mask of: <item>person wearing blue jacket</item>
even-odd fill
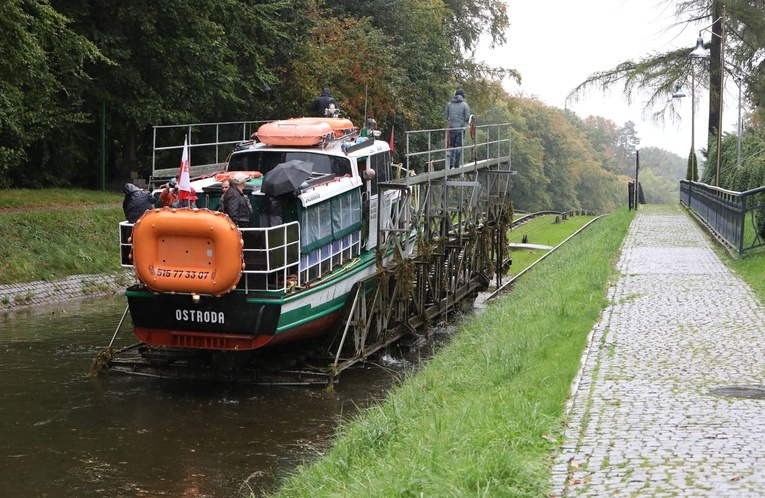
[[[444,117],[447,121],[447,125],[449,136],[449,142],[448,146],[451,150],[447,152],[447,167],[452,166],[460,166],[464,129],[468,125],[470,117],[470,109],[464,97],[464,92],[461,88],[456,90],[454,97],[448,103],[444,112]]]

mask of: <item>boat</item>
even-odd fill
[[[125,290],[135,335],[146,350],[228,352],[242,353],[286,344],[305,343],[336,328],[361,284],[365,292],[373,286],[378,260],[378,216],[389,216],[403,197],[398,190],[378,194],[377,183],[391,179],[391,150],[387,142],[361,136],[350,120],[339,118],[301,118],[263,123],[251,139],[238,144],[230,154],[223,173],[190,182],[199,197],[196,209],[158,208],[147,212],[135,223],[120,223],[122,266],[135,269],[136,281]],[[277,168],[298,163],[309,169],[293,195],[284,196],[282,222],[274,226],[261,226],[259,207],[266,199],[268,182]],[[217,210],[222,194],[221,181],[241,172],[248,176],[244,191],[254,208],[248,228],[237,228],[228,217]],[[390,258],[392,253],[383,251],[382,259]]]

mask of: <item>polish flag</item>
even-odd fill
[[[180,167],[179,180],[178,179],[179,199],[189,199],[191,190],[190,181],[190,169],[189,158],[188,137],[186,136],[184,140],[184,145]]]
[[[390,150],[390,154],[392,157],[394,150],[394,126],[392,126],[391,131],[389,143]]]

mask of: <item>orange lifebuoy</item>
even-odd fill
[[[241,277],[243,266],[243,240],[238,229],[225,214],[204,209],[172,209],[167,207],[146,212],[134,225],[132,236],[132,259],[138,278],[150,289],[156,292],[170,292],[221,295],[233,290]]]

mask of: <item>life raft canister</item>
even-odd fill
[[[235,288],[241,276],[243,267],[243,240],[238,229],[225,214],[204,209],[172,209],[167,207],[146,212],[134,225],[132,236],[132,260],[138,277],[151,291],[221,295]]]
[[[229,172],[219,173],[215,175],[215,179],[220,182],[224,180],[231,180],[238,173],[242,173],[246,175],[248,181],[251,179],[258,179],[262,177],[262,173],[259,171],[231,171]]]
[[[292,146],[310,146],[317,145],[326,139],[340,138],[355,131],[353,124],[349,119],[337,118],[304,117],[291,119],[275,121],[261,125],[254,135],[260,141],[269,145]]]

